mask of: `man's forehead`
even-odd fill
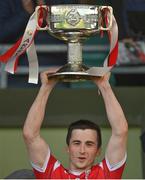
[[[74,138],[76,139],[77,137],[77,139],[82,138],[91,139],[89,138],[96,140],[97,136],[97,134],[95,130],[91,129],[74,129],[72,132],[71,138],[75,139]]]

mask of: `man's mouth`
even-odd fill
[[[86,157],[78,157],[79,160],[82,161],[86,160]]]

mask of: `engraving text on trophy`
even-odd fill
[[[67,23],[73,26],[77,25],[80,21],[81,18],[80,15],[77,10],[73,9],[71,9],[68,13],[66,17],[66,19]]]

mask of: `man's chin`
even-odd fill
[[[76,165],[76,168],[80,171],[84,171],[89,168],[88,167],[86,164],[85,164],[80,163]]]

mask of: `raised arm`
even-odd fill
[[[112,129],[112,134],[109,141],[106,151],[106,156],[108,160],[110,165],[113,165],[121,161],[125,157],[127,140],[128,131],[128,127],[127,122],[122,109],[118,101],[115,96],[109,83],[109,74],[108,74],[104,76],[105,77],[95,79],[94,81],[95,83],[98,87],[102,95],[105,105],[107,116]]]
[[[40,167],[42,167],[46,158],[47,157],[49,148],[48,145],[41,136],[40,133],[40,129],[44,118],[47,101],[51,91],[55,85],[56,83],[56,81],[50,80],[48,81],[47,75],[48,71],[41,74],[41,80],[42,84],[39,91],[37,96],[30,109],[27,116],[23,129],[23,135],[25,143],[27,147],[29,157],[32,162]]]

